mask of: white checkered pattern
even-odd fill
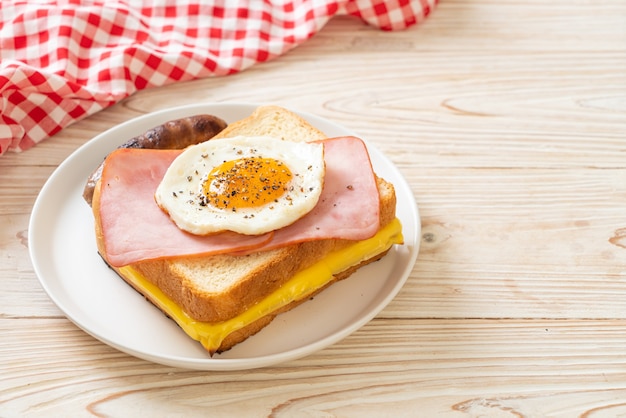
[[[308,39],[321,29],[333,15],[344,14],[358,17],[368,24],[383,30],[400,30],[419,22],[429,14],[438,0],[277,0],[271,1],[249,0],[145,0],[0,0],[0,155],[7,151],[22,151],[51,136],[70,124],[111,105],[141,89],[210,76],[224,76],[278,56]]]

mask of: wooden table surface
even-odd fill
[[[443,0],[426,22],[404,32],[384,33],[349,18],[335,18],[315,37],[287,54],[236,75],[189,82],[144,91],[75,124],[27,152],[0,156],[0,416],[282,416],[607,417],[626,416],[626,2],[587,0],[525,1]],[[95,135],[120,123],[152,111],[201,102],[264,102],[312,113],[355,130],[389,157],[409,182],[422,216],[422,241],[418,260],[401,292],[375,319],[347,338],[307,357],[266,368],[242,371],[192,371],[155,364],[127,355],[89,336],[67,320],[42,289],[29,259],[27,234],[31,208],[46,179],[64,159]]]

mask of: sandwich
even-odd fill
[[[393,185],[374,173],[365,144],[357,137],[330,138],[296,114],[278,106],[261,106],[246,118],[232,123],[208,140],[181,150],[119,148],[106,157],[100,176],[95,183],[91,200],[97,247],[102,258],[118,275],[179,325],[184,332],[201,343],[211,356],[229,349],[260,331],[277,316],[310,299],[337,281],[345,279],[360,268],[385,256],[392,246],[403,244],[402,227],[396,216],[396,197]]]

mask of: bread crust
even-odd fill
[[[244,327],[228,335],[222,342],[219,348],[216,352],[219,353],[229,350],[237,344],[243,341],[262,330],[266,326],[270,324],[279,314],[290,311],[302,303],[312,299],[321,292],[335,283],[339,281],[347,278],[362,267],[373,262],[380,260],[388,253],[389,249],[348,269],[334,276],[333,279],[310,295],[305,298],[291,302],[291,303],[275,311],[271,315],[267,315]]]

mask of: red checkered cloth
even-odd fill
[[[313,36],[335,15],[341,14],[354,16],[381,30],[401,30],[425,19],[438,0],[245,0],[149,0],[0,0],[0,155],[7,151],[22,151],[51,136],[72,123],[109,106],[142,89],[211,76],[221,76],[238,72],[258,62],[264,62],[282,54]]]

